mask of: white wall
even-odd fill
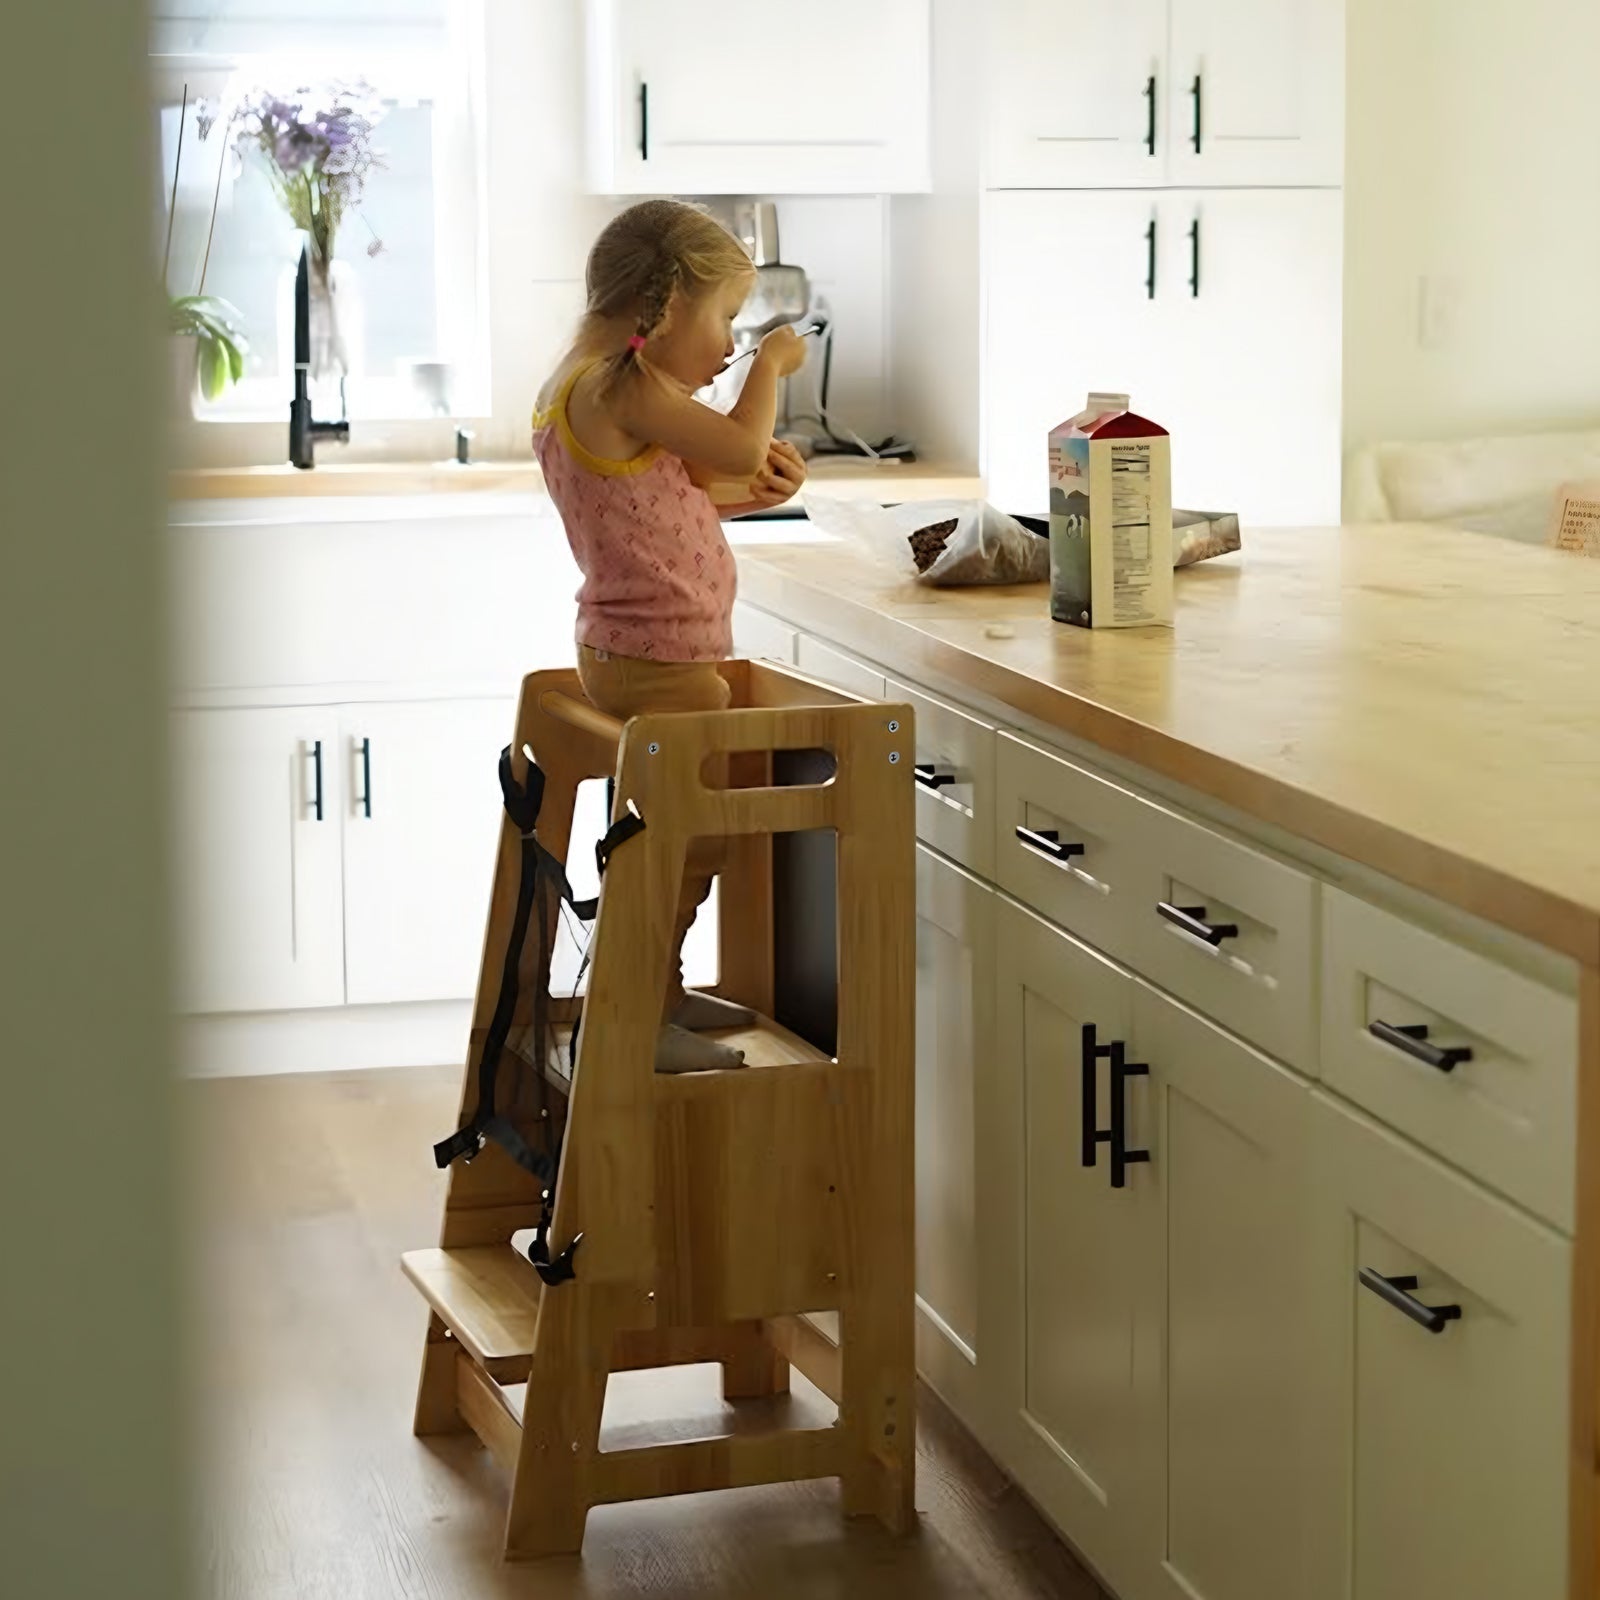
[[[472,421],[477,456],[516,459],[528,454],[528,427],[536,393],[583,307],[582,275],[587,248],[619,203],[583,193],[583,11],[574,1],[484,0],[487,252],[492,415]],[[894,420],[886,415],[887,259],[883,200],[860,197],[779,201],[782,255],[806,269],[834,306],[836,323],[832,410],[869,438],[888,431]],[[185,464],[225,465],[283,460],[286,443],[285,424],[197,423],[185,429],[180,448]],[[355,423],[349,448],[324,447],[324,460],[427,459],[452,455],[454,422]]]
[[[924,458],[971,471],[976,468],[979,427],[980,297],[979,274],[979,148],[982,42],[978,9],[967,0],[933,0],[933,50],[932,193],[890,199],[890,400],[896,424],[916,441]]]
[[[1600,7],[1594,0],[1349,0],[1345,437],[1347,447],[1387,438],[1443,438],[1600,423]],[[1425,279],[1437,287],[1438,326],[1420,338]]]

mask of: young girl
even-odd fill
[[[754,284],[754,268],[740,244],[705,212],[677,201],[651,199],[622,212],[599,236],[586,263],[587,307],[575,343],[540,393],[533,443],[583,578],[578,597],[578,666],[585,693],[596,707],[623,720],[644,712],[722,709],[730,693],[715,664],[730,655],[736,566],[705,484],[718,479],[750,482],[749,500],[722,508],[723,517],[780,504],[804,483],[804,461],[789,445],[772,441],[778,382],[804,362],[804,344],[790,327],[763,338],[736,403],[725,416],[695,399],[733,355],[732,323]],[[682,942],[720,862],[719,841],[692,846],[676,916],[666,1008],[655,1060],[658,1072],[740,1066],[743,1054],[701,1033],[748,1023],[750,1012],[682,987]]]

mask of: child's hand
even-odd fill
[[[766,463],[751,482],[752,505],[757,509],[769,509],[792,498],[806,481],[805,461],[796,448],[785,441],[774,440],[770,445]]]
[[[774,365],[779,376],[786,377],[799,370],[805,361],[807,353],[803,338],[797,334],[791,325],[783,325],[765,335],[759,345],[757,359],[766,359]]]

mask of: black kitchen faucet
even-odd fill
[[[302,247],[296,275],[294,310],[294,397],[291,403],[289,427],[289,460],[295,468],[308,469],[315,466],[315,441],[325,437],[348,443],[350,425],[346,419],[332,422],[314,421],[309,393],[310,339],[309,282],[310,262],[309,258],[310,244],[308,239]]]

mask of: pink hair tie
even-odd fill
[[[645,337],[641,335],[636,334],[628,339],[628,349],[632,351],[640,351],[644,349],[647,341]]]

